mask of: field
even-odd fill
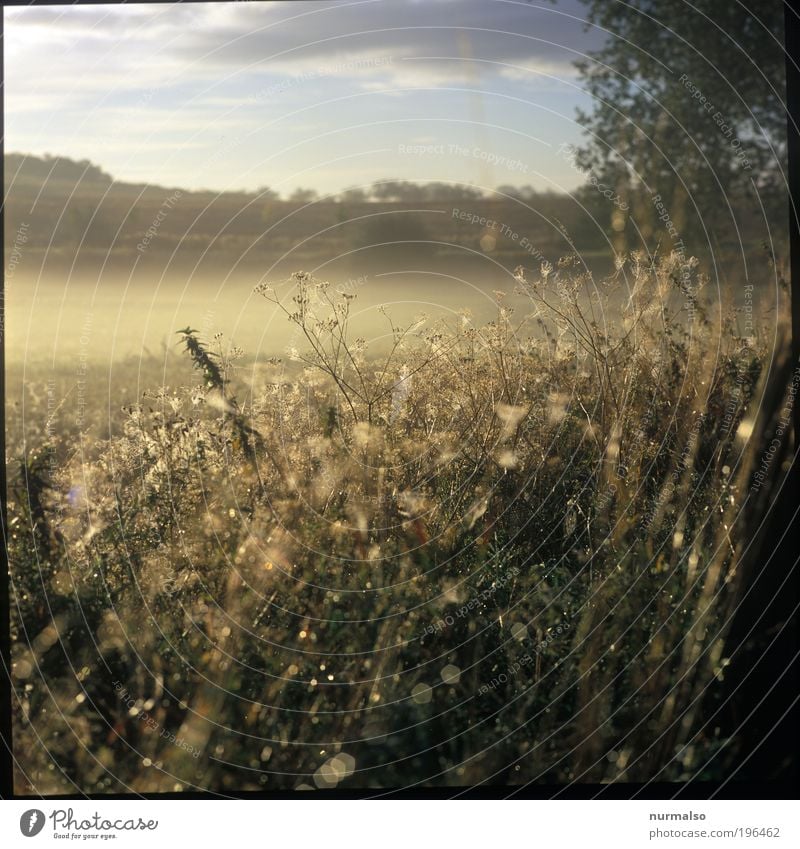
[[[575,257],[517,273],[515,292],[497,291],[491,320],[468,315],[400,318],[387,307],[367,344],[355,320],[360,294],[301,272],[277,286],[257,285],[251,309],[284,326],[292,350],[280,359],[237,349],[203,322],[203,305],[176,324],[184,360],[166,376],[159,358],[121,360],[111,376],[74,385],[76,366],[10,371],[8,439],[16,787],[18,793],[286,790],[545,783],[724,779],[738,753],[715,719],[729,657],[727,637],[732,615],[748,588],[758,551],[751,545],[792,446],[787,433],[777,453],[764,454],[782,424],[789,371],[784,323],[776,336],[742,330],[740,316],[719,311],[696,262],[672,253],[655,261],[633,253],[596,280]]]

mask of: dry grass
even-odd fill
[[[516,279],[531,300],[531,315],[516,317],[498,293],[498,318],[488,326],[396,325],[386,316],[389,343],[376,351],[350,332],[351,295],[298,274],[289,296],[264,288],[269,310],[282,309],[298,329],[297,361],[236,370],[231,352],[204,342],[188,327],[182,336],[200,379],[127,410],[125,433],[46,472],[47,452],[61,452],[57,437],[26,459],[10,504],[18,792],[224,790],[345,786],[377,788],[421,784],[674,780],[725,775],[725,742],[703,723],[703,702],[725,670],[725,629],[747,576],[747,544],[769,490],[749,488],[788,386],[788,362],[737,337],[734,326],[707,318],[697,296],[687,321],[687,296],[702,284],[697,268],[674,255],[651,265],[638,255],[618,263],[616,274],[596,284],[573,258]]]

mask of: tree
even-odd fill
[[[267,186],[263,186],[257,190],[256,194],[259,200],[263,202],[260,215],[262,223],[271,224],[276,220],[276,209],[280,199],[279,193]]]
[[[367,194],[362,188],[349,188],[342,192],[340,197],[340,201],[346,203],[363,203],[367,201]]]
[[[531,201],[536,198],[537,192],[530,185],[522,186],[516,186],[506,184],[498,186],[497,191],[499,194],[523,201]]]
[[[454,183],[431,182],[422,184],[406,181],[381,181],[373,184],[372,189],[372,195],[376,200],[388,202],[434,202],[443,201],[448,202],[470,200],[475,200],[482,197],[481,190],[473,186]]]
[[[311,189],[298,188],[289,196],[289,201],[296,203],[305,204],[313,202],[317,197],[317,192]]]
[[[373,184],[372,189],[372,195],[377,201],[392,202],[416,202],[424,199],[421,187],[414,183],[403,181],[380,181]]]
[[[593,102],[592,110],[578,113],[589,139],[576,153],[576,163],[620,199],[605,210],[618,221],[627,206],[645,238],[669,222],[673,239],[700,222],[712,228],[724,221],[729,204],[758,196],[776,213],[783,214],[780,165],[785,156],[783,3],[761,1],[748,10],[740,2],[724,3],[717,0],[630,0],[626,3],[604,0],[586,0],[589,22],[611,34],[603,45],[577,65]],[[587,187],[585,194],[598,202],[599,194]],[[664,208],[660,212],[653,196],[659,196]]]
[[[459,184],[436,182],[431,182],[422,187],[422,195],[425,200],[436,202],[440,201],[449,202],[454,202],[480,199],[483,195],[482,191],[474,186]]]

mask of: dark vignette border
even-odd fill
[[[734,777],[723,782],[583,784],[514,786],[491,784],[460,788],[386,788],[382,791],[341,789],[320,791],[307,795],[307,799],[358,798],[439,799],[461,798],[574,799],[800,799],[800,661],[798,657],[797,609],[800,596],[800,483],[797,448],[800,441],[800,403],[794,407],[795,459],[769,517],[760,552],[763,565],[745,602],[735,616],[729,636],[734,646],[724,696],[739,689],[734,706],[748,719],[739,731],[741,759],[734,769]],[[154,794],[14,795],[13,789],[13,748],[11,707],[10,620],[10,582],[6,544],[7,520],[7,481],[5,459],[5,426],[0,431],[0,530],[2,534],[0,604],[0,800],[42,800],[199,799],[297,799],[298,792],[251,792],[219,794],[210,791]],[[789,174],[789,221],[792,306],[792,363],[800,362],[800,14],[790,0],[784,0]],[[4,0],[2,6],[17,6],[168,2],[159,0]],[[0,334],[0,408],[5,423],[5,334]],[[0,157],[5,153],[5,88],[0,84]],[[777,640],[747,639],[752,628],[759,635],[786,621]],[[0,289],[0,326],[5,327],[5,261]],[[4,75],[4,21],[0,16],[0,74]],[[737,720],[729,711],[718,719],[722,727],[737,728]],[[0,203],[0,230],[5,234],[5,198]],[[762,701],[762,696],[780,676],[783,684]]]

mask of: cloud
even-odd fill
[[[106,53],[109,73],[134,70],[134,79],[179,71],[192,74],[257,72],[292,75],[332,67],[331,75],[371,77],[376,71],[366,61],[383,61],[384,75],[401,85],[427,76],[429,84],[466,79],[476,71],[469,69],[471,59],[514,65],[537,65],[557,74],[573,76],[572,62],[600,40],[595,32],[585,32],[578,2],[545,5],[499,0],[342,0],[322,3],[232,3],[11,8],[5,12],[12,52],[27,44],[37,52],[52,49]],[[480,73],[492,75],[494,65],[482,65]]]
[[[5,10],[7,149],[78,151],[114,172],[168,167],[158,144],[215,151],[222,131],[248,137],[231,162],[216,162],[220,181],[231,177],[237,167],[281,150],[296,151],[293,165],[299,173],[308,161],[328,159],[328,128],[350,126],[380,137],[379,145],[393,144],[392,133],[409,136],[416,121],[486,121],[488,128],[505,126],[538,133],[543,120],[556,126],[549,110],[572,116],[578,92],[573,61],[601,42],[596,30],[585,31],[580,0],[525,2],[519,0],[316,0],[302,3],[282,2],[143,4],[12,7]],[[196,167],[174,158],[175,179],[196,180]],[[343,150],[354,142],[343,132]],[[124,149],[136,154],[123,160]]]
[[[201,54],[206,62],[221,67],[258,67],[288,73],[361,56],[383,57],[389,61],[390,74],[398,83],[428,71],[430,83],[467,78],[472,73],[467,66],[472,58],[512,64],[536,63],[567,76],[574,75],[573,61],[601,40],[596,32],[585,32],[579,3],[541,5],[503,0],[427,0],[423,3],[412,0],[364,0],[360,2],[240,4],[235,17],[219,19],[217,9],[206,14],[206,25],[193,27],[191,36],[178,49],[187,58]],[[211,15],[216,13],[220,26],[211,26]],[[483,74],[492,70],[482,67]]]

